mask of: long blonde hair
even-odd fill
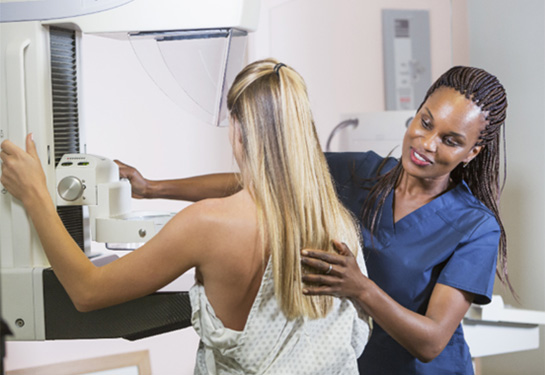
[[[338,200],[325,158],[320,146],[311,111],[305,83],[297,72],[273,59],[268,59],[251,63],[238,74],[228,94],[227,103],[233,121],[237,122],[242,142],[240,160],[241,175],[256,203],[260,236],[265,248],[269,250],[272,261],[276,296],[283,312],[289,319],[304,316],[311,318],[324,317],[332,307],[333,296],[305,296],[302,292],[302,269],[300,261],[300,251],[304,248],[326,249],[333,251],[331,241],[336,238],[344,241],[355,253],[359,244],[358,228],[352,216]]]

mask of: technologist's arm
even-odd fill
[[[360,307],[391,336],[414,356],[424,362],[429,362],[439,355],[447,344],[472,303],[473,295],[455,288],[437,283],[434,289],[425,315],[418,314],[400,305],[380,288],[371,280],[361,273],[354,257],[346,245],[334,242],[338,255],[310,249],[303,250],[302,263],[317,270],[321,270],[320,274],[307,274],[303,276],[303,281],[309,283],[315,283],[316,287],[307,287],[305,293],[311,295],[330,295],[347,297]],[[323,274],[329,267],[331,263],[332,268],[328,275]]]
[[[34,225],[49,261],[56,275],[79,311],[87,311],[109,306],[147,295],[167,284],[192,267],[200,266],[206,259],[208,252],[201,250],[207,247],[209,228],[203,225],[202,205],[198,203],[186,208],[169,221],[162,230],[142,247],[115,261],[99,268],[90,262],[66,230],[58,215],[46,185],[46,179],[33,141],[29,135],[26,142],[27,153],[9,141],[4,141],[1,145],[2,174],[0,180],[3,186],[17,199],[21,200]]]
[[[204,199],[225,197],[238,192],[241,188],[238,177],[235,173],[220,173],[173,180],[149,180],[143,177],[138,170],[118,160],[114,160],[119,165],[120,177],[129,179],[132,189],[132,194],[134,198],[156,198],[180,200],[195,202]]]

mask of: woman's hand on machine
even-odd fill
[[[149,181],[143,177],[139,171],[133,167],[126,164],[118,160],[113,160],[119,167],[119,173],[121,178],[127,178],[131,185],[132,193],[132,197],[139,199],[145,198],[149,198]]]
[[[333,245],[337,254],[321,250],[311,249],[303,249],[301,255],[301,263],[313,269],[313,272],[303,274],[303,282],[308,283],[304,288],[304,293],[308,295],[329,295],[354,299],[358,299],[361,294],[365,289],[366,284],[369,280],[361,271],[355,257],[346,244],[334,240]]]
[[[1,150],[0,155],[2,162],[2,173],[0,181],[11,195],[25,203],[30,199],[37,196],[39,192],[47,191],[46,177],[43,171],[31,133],[26,136],[26,151],[17,146],[9,140],[5,140],[0,146]]]

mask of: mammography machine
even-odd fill
[[[96,155],[85,155],[84,127],[80,120],[82,98],[79,75],[82,32],[127,40],[150,76],[171,99],[208,123],[219,125],[225,118],[225,94],[235,75],[243,66],[245,35],[257,27],[260,0],[82,0],[49,0],[35,1],[3,0],[0,4],[0,142],[7,139],[24,148],[25,135],[32,132],[46,176],[49,190],[65,226],[84,252],[89,253],[89,241],[93,240],[106,243],[113,247],[123,246],[134,247],[150,239],[168,219],[170,215],[147,213],[132,213],[130,205],[130,184],[119,180],[117,164]],[[157,293],[141,299],[110,308],[83,314],[76,311],[50,268],[38,238],[22,205],[0,185],[0,218],[1,316],[12,332],[11,340],[36,340],[120,337],[135,339],[187,326],[190,322],[190,306],[186,293]]]

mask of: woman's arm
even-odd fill
[[[317,250],[305,249],[302,253],[302,263],[322,272],[322,274],[305,274],[302,281],[315,284],[320,286],[306,288],[305,293],[311,295],[332,295],[350,298],[353,302],[358,305],[368,314],[391,336],[414,356],[424,362],[429,362],[439,355],[448,343],[454,332],[472,303],[473,295],[449,286],[441,284],[437,284],[434,289],[425,315],[421,315],[403,307],[390,297],[371,280],[362,274],[354,257],[346,245],[335,242],[335,247],[339,254],[332,254]],[[329,269],[329,264],[333,265],[331,270],[326,276],[325,272]]]
[[[14,197],[22,201],[34,225],[52,268],[79,311],[88,311],[120,303],[152,293],[173,280],[192,267],[198,266],[207,260],[209,252],[204,251],[210,230],[200,204],[190,206],[171,219],[164,228],[141,248],[103,267],[96,267],[87,258],[68,233],[57,214],[56,209],[46,187],[46,179],[39,160],[34,143],[29,135],[26,144],[28,153],[8,141],[4,141],[1,145],[2,174],[1,183]]]
[[[238,176],[234,173],[220,173],[173,180],[149,180],[143,177],[138,170],[118,160],[113,160],[118,164],[121,177],[129,179],[132,189],[132,194],[134,198],[158,198],[180,200],[195,202],[204,199],[226,197],[238,192],[241,188]]]

